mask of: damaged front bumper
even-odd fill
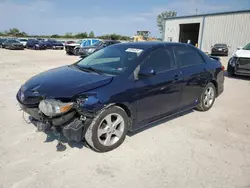
[[[39,131],[51,131],[54,133],[64,134],[62,135],[69,141],[74,141],[79,142],[84,139],[84,135],[85,135],[87,129],[91,123],[93,118],[90,115],[86,116],[82,114],[79,114],[75,108],[71,111],[67,113],[60,116],[54,117],[48,117],[43,114],[39,109],[38,107],[28,107],[24,105],[18,100],[20,106],[22,110],[31,116],[35,125],[36,125]]]

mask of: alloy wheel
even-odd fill
[[[118,142],[122,136],[124,132],[125,128],[125,124],[124,120],[122,116],[116,113],[112,113],[112,114],[107,115],[101,122],[98,127],[97,133],[98,139],[101,144],[105,146],[111,146]]]
[[[215,91],[214,91],[213,87],[208,87],[205,92],[204,95],[204,99],[203,101],[205,106],[208,108],[213,104],[214,99],[215,95]]]

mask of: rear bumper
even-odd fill
[[[52,49],[59,49],[63,50],[64,48],[64,46],[53,46]]]
[[[224,52],[226,51],[213,51],[212,50],[211,55],[228,55],[228,51]]]
[[[225,78],[224,75],[224,71],[222,71],[218,73],[216,83],[217,81],[217,97],[223,93],[224,89],[224,82]]]

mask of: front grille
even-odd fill
[[[238,63],[241,65],[248,65],[249,64],[250,66],[250,58],[238,58]]]

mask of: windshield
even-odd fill
[[[9,44],[10,43],[21,43],[17,40],[7,40]]]
[[[80,44],[82,43],[82,40],[80,40],[75,43]]]
[[[103,42],[101,41],[97,41],[99,42],[95,42],[92,46],[101,46]]]
[[[140,56],[143,51],[144,50],[140,49],[129,48],[126,46],[111,46],[106,48],[105,48],[98,51],[89,56],[77,63],[77,66],[79,66],[79,68],[85,68],[90,67],[95,69],[107,74],[118,75],[126,70],[130,65],[134,63],[136,59]]]
[[[246,45],[243,49],[244,50],[250,50],[250,43]]]
[[[225,44],[216,44],[213,46],[218,47],[227,47],[227,45]]]
[[[19,41],[24,42],[28,41],[26,40],[28,39],[19,39]]]

